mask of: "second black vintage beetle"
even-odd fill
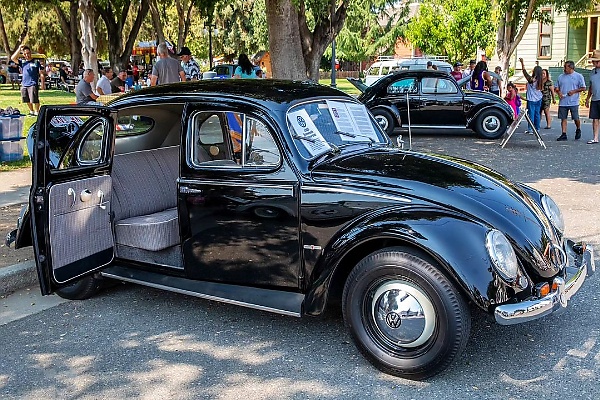
[[[381,371],[411,379],[425,379],[445,369],[466,347],[471,324],[469,302],[505,325],[525,322],[561,311],[595,269],[592,247],[565,239],[561,212],[550,197],[477,164],[452,158],[396,149],[364,106],[340,91],[310,83],[269,80],[223,80],[165,85],[125,95],[106,106],[44,106],[33,135],[33,178],[29,204],[12,236],[18,247],[33,244],[42,294],[56,293],[68,299],[84,299],[96,293],[101,279],[115,279],[293,316],[320,316],[328,305],[341,304],[344,321],[359,350]]]

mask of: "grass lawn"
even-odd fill
[[[356,97],[361,93],[355,86],[344,78],[342,79],[336,79],[336,88],[352,96]],[[323,85],[330,86],[332,80],[328,79],[322,79],[318,82]]]
[[[25,136],[31,126],[36,121],[37,117],[27,115],[29,112],[27,105],[22,103],[19,90],[12,90],[10,84],[0,85],[0,108],[4,109],[10,106],[20,110],[22,114],[26,114],[23,129],[22,136]],[[58,90],[44,90],[40,92],[40,101],[41,105],[69,104],[75,102],[75,97],[74,93],[70,93]],[[0,171],[4,171],[31,166],[26,147],[24,150],[25,156],[23,160],[11,162],[0,162]],[[23,141],[23,146],[25,146]]]

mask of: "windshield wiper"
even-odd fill
[[[352,138],[361,137],[365,138],[369,140],[369,146],[377,142],[374,139],[369,136],[362,134],[351,133],[342,131],[336,131],[335,134],[337,134],[341,136],[344,136]]]

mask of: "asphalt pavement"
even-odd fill
[[[57,297],[28,299],[31,291],[18,292],[3,299],[0,305],[6,314],[0,313],[0,346],[2,350],[0,376],[0,398],[117,398],[304,399],[308,398],[329,399],[500,399],[600,399],[600,300],[598,294],[600,273],[589,279],[564,314],[516,326],[499,326],[475,312],[471,335],[466,351],[447,371],[424,382],[414,382],[386,375],[373,368],[355,348],[339,316],[297,319],[198,299],[134,285],[119,285],[87,301],[59,301],[41,309],[32,309]],[[554,120],[552,130],[542,130],[546,150],[521,126],[504,149],[499,147],[499,141],[481,140],[468,133],[412,134],[413,150],[440,153],[473,160],[552,195],[564,213],[567,237],[590,242],[600,251],[600,145],[586,145],[592,136],[590,123],[583,123],[583,139],[574,142],[574,126],[569,121],[569,141],[555,142],[561,131]],[[407,132],[401,133],[408,145]]]

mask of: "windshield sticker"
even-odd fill
[[[83,120],[79,117],[75,116],[55,116],[50,120],[50,125],[54,127],[63,127],[68,126],[72,123],[74,123],[80,126],[83,124]]]
[[[345,136],[343,140],[364,141],[365,136],[375,141],[378,141],[378,137],[374,129],[366,108],[364,105],[337,101],[326,100],[332,118],[338,131],[356,135],[355,137]]]
[[[294,139],[302,141],[306,149],[308,150],[312,157],[314,157],[329,151],[331,148],[317,128],[309,116],[306,110],[302,109],[302,110],[288,113],[288,119],[293,128],[294,132],[295,132]]]

